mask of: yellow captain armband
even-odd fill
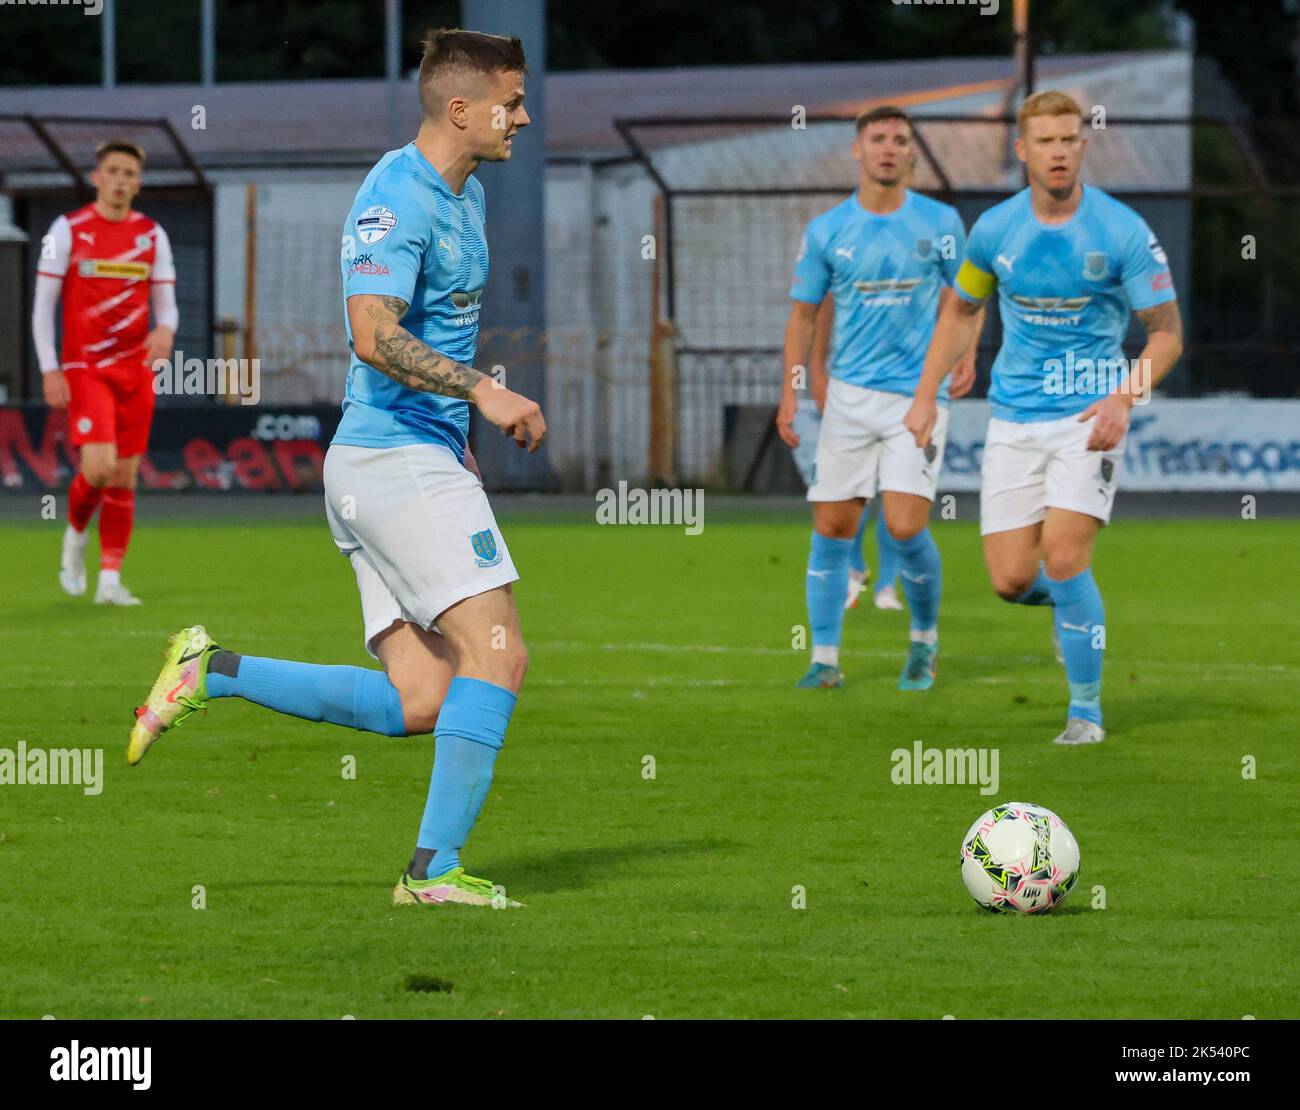
[[[993,274],[984,271],[972,264],[969,260],[965,260],[959,270],[955,283],[958,288],[970,297],[981,299],[988,297],[996,288],[997,280]]]

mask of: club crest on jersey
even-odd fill
[[[1083,272],[1083,276],[1086,280],[1097,281],[1105,279],[1109,274],[1108,255],[1104,252],[1086,252]]]
[[[152,246],[152,240],[149,235],[144,234],[136,236],[135,243],[137,249],[142,251],[147,250]]]
[[[922,238],[917,240],[916,245],[917,256],[923,260],[928,259],[932,250],[932,241],[928,238]]]
[[[475,562],[477,566],[485,568],[496,566],[502,561],[503,555],[498,549],[494,533],[489,529],[472,534],[470,538],[472,548],[476,556]]]
[[[398,218],[391,208],[383,205],[374,205],[365,209],[357,218],[356,227],[358,236],[365,245],[372,245],[380,241],[398,224]]]

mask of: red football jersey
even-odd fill
[[[161,226],[143,214],[132,210],[124,221],[104,219],[91,204],[56,220],[52,225],[37,273],[62,279],[63,332],[61,366],[62,370],[97,369],[133,362],[145,367],[145,340],[149,331],[150,310],[149,291],[153,283],[176,281],[171,247]]]

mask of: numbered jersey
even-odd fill
[[[170,244],[161,226],[140,212],[130,211],[124,220],[114,221],[101,216],[91,204],[55,220],[43,240],[38,275],[62,279],[61,297],[63,320],[60,368],[66,371],[99,370],[136,364],[146,371],[146,342],[150,319],[149,293],[152,284],[176,281]]]
[[[830,290],[834,296],[835,314],[828,363],[830,375],[858,387],[913,396],[936,321],[940,288],[954,281],[963,257],[964,233],[959,215],[953,207],[908,191],[900,208],[883,216],[864,209],[855,194],[810,222],[801,245],[790,295],[794,299],[818,304]]]
[[[401,321],[402,327],[437,352],[461,363],[472,363],[476,352],[480,301],[488,274],[483,186],[471,175],[459,195],[452,190],[413,143],[386,154],[369,173],[358,192],[343,229],[341,259],[346,329],[352,354],[342,418],[332,442],[363,447],[383,447],[430,442],[443,444],[463,459],[468,427],[468,404],[464,400],[406,388],[356,357],[345,308],[348,297],[366,293],[399,299],[410,307]]]
[[[1138,213],[1094,186],[1086,186],[1075,214],[1063,224],[1043,224],[1033,215],[1028,188],[982,214],[973,226],[956,288],[959,295],[977,301],[997,290],[1004,338],[993,368],[989,398],[994,418],[1019,422],[1055,420],[1081,412],[1127,377],[1122,346],[1131,313],[1176,299],[1165,252]]]

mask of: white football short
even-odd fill
[[[880,490],[914,494],[933,501],[942,460],[949,415],[946,405],[940,405],[931,443],[926,449],[917,448],[913,435],[903,427],[903,419],[914,400],[910,396],[862,388],[832,377],[829,383],[816,456],[815,484],[808,491],[807,500],[817,502],[835,502],[861,498],[873,499]]]
[[[1088,515],[1109,523],[1125,446],[1124,439],[1110,452],[1089,451],[1086,446],[1094,421],[1080,422],[1077,414],[1057,420],[1020,423],[993,418],[989,421],[983,453],[981,485],[981,535],[1022,528],[1043,521],[1050,506]]]
[[[424,443],[384,449],[334,444],[327,451],[324,468],[327,518],[336,546],[351,559],[360,592],[366,650],[374,657],[373,638],[401,619],[432,629],[438,616],[458,602],[519,579],[479,479],[469,472],[448,447]]]

